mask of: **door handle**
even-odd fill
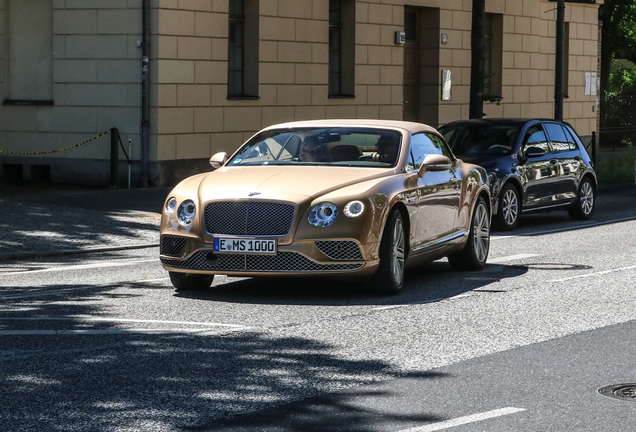
[[[458,181],[456,177],[452,177],[451,176],[450,181],[452,184],[456,184]]]

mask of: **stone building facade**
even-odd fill
[[[468,116],[470,81],[471,0],[149,0],[150,51],[148,64],[142,61],[143,0],[0,0],[0,93],[3,98],[0,114],[0,155],[3,177],[20,176],[26,179],[49,177],[51,181],[93,184],[109,184],[110,141],[105,137],[64,152],[45,153],[78,144],[114,127],[119,129],[126,152],[130,143],[134,184],[140,184],[141,67],[149,67],[149,113],[148,182],[155,185],[170,185],[190,174],[209,169],[207,161],[216,151],[232,151],[259,129],[283,121],[326,118],[370,118],[415,120],[436,126]],[[556,2],[544,0],[487,0],[487,88],[493,102],[483,104],[487,117],[554,117]],[[598,78],[598,3],[566,3],[566,96],[563,115],[584,138],[597,128],[597,100],[594,77]],[[120,150],[120,177],[125,177],[126,163]]]

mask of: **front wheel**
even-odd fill
[[[456,270],[481,270],[486,262],[489,251],[490,237],[490,220],[489,213],[486,201],[481,196],[478,200],[473,212],[468,239],[463,249],[459,252],[448,257],[449,262],[452,268]]]
[[[581,182],[578,193],[577,200],[574,205],[569,211],[570,217],[576,220],[585,220],[590,219],[594,210],[595,202],[595,196],[596,194],[595,187],[590,179],[586,176]]]
[[[169,272],[171,282],[177,291],[199,291],[208,289],[212,284],[215,275],[208,275],[196,274],[173,272]]]
[[[404,279],[406,242],[404,224],[402,216],[399,210],[395,209],[390,213],[385,227],[380,246],[380,261],[378,271],[372,278],[370,284],[371,290],[377,293],[382,294],[394,295],[399,293],[403,285]]]

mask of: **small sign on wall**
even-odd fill
[[[442,100],[447,101],[451,99],[451,70],[442,70]]]
[[[585,95],[596,95],[597,93],[597,73],[595,72],[587,72],[585,75]]]
[[[405,44],[406,40],[406,37],[405,32],[397,31],[395,33],[395,43],[398,44]]]

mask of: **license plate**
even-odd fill
[[[276,254],[277,250],[276,240],[271,239],[267,240],[259,239],[245,239],[223,238],[214,238],[214,252],[234,253],[257,254]]]

